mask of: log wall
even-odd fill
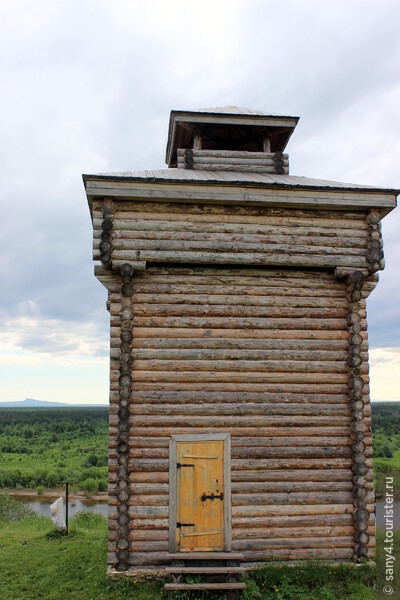
[[[277,266],[321,268],[341,267],[361,271],[368,275],[371,259],[381,261],[381,247],[377,252],[375,246],[380,244],[380,231],[372,231],[365,211],[283,209],[279,208],[175,203],[115,201],[112,228],[112,247],[107,245],[106,250],[111,253],[112,266],[119,269],[123,263],[158,262],[168,263]],[[104,236],[109,237],[104,230],[104,204],[94,200],[92,209],[94,232],[94,259],[99,260],[104,253]]]
[[[228,171],[251,172],[272,173],[285,174],[289,174],[289,159],[288,155],[281,152],[255,152],[199,149],[177,149],[177,164],[178,168],[182,168],[212,171]]]
[[[242,551],[249,564],[269,559],[300,560],[314,558],[330,560],[349,559],[354,555],[355,516],[353,412],[349,400],[349,384],[355,372],[348,373],[352,330],[349,324],[348,282],[336,280],[332,271],[266,268],[182,266],[149,266],[146,271],[134,274],[132,287],[133,325],[129,435],[129,564],[136,568],[167,565],[168,539],[168,446],[170,434],[230,432],[232,437],[232,549]],[[118,429],[121,394],[121,320],[122,298],[120,277],[109,275],[106,281],[109,292],[111,319],[110,460],[109,517],[109,563],[115,565],[118,535]],[[361,516],[369,536],[362,539],[368,557],[374,554],[372,458],[365,298],[368,293],[367,284],[357,294],[357,349],[359,376],[363,383],[363,440],[365,457],[363,507],[372,517]],[[347,250],[360,248],[360,255],[348,253],[352,260],[361,261],[361,248],[365,249],[365,220],[343,216],[339,233],[338,214],[330,217],[332,227],[307,223],[299,210],[285,220],[273,209],[268,218],[274,218],[280,234],[266,222],[252,229],[270,228],[270,236],[281,236],[281,245],[292,243],[289,228],[317,240],[315,248],[339,237]],[[225,221],[219,213],[214,219],[196,208],[179,213],[172,206],[167,218],[162,217],[173,240],[182,234],[195,233],[196,228],[215,227],[217,235],[239,235],[247,220],[233,211]],[[152,213],[128,204],[125,210],[114,211],[114,244],[124,232],[140,232],[136,219],[146,226],[141,233],[162,233],[149,221],[160,218],[156,204]]]

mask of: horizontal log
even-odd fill
[[[198,371],[140,371],[135,369],[134,374],[134,380],[136,385],[140,382],[166,383],[171,382],[179,382],[179,389],[185,389],[182,384],[187,383],[195,384],[201,381],[202,385],[209,383],[247,383],[250,389],[253,384],[262,383],[281,383],[279,384],[301,383],[306,384],[310,383],[325,384],[344,383],[348,380],[348,375],[343,373],[331,373],[321,372],[311,373],[298,372],[294,373],[284,372],[256,372],[246,371],[242,373],[231,371],[216,371],[212,372],[202,371],[201,376]],[[111,373],[111,381],[118,381],[119,375],[113,377]],[[369,380],[365,375],[363,378]]]
[[[168,348],[143,348],[137,349],[135,346],[132,352],[132,357],[138,360],[151,360],[155,358],[159,360],[205,361],[209,360],[238,361],[266,361],[270,360],[291,361],[325,361],[330,362],[347,360],[349,354],[344,350],[296,350],[292,349],[288,350],[254,350],[241,348],[235,351],[233,348],[223,349],[203,349],[199,350],[187,348],[182,349]],[[365,352],[361,354],[361,360],[367,360],[368,354],[369,353]],[[113,358],[119,358],[118,347]]]
[[[322,433],[326,437],[350,436],[350,425],[343,426],[343,423],[339,426],[334,427],[330,426],[323,427],[323,432],[320,425],[313,427],[308,426],[272,427],[230,427],[229,430],[232,438],[239,437],[286,437],[313,436],[320,437]],[[165,427],[151,427],[147,425],[139,428],[136,423],[132,425],[128,435],[140,437],[147,435],[151,437],[165,437],[166,431]],[[168,430],[168,435],[178,435],[187,433],[187,427],[171,426]],[[208,426],[209,433],[216,433],[221,431],[219,427]]]
[[[235,551],[250,550],[248,551],[261,550],[267,550],[270,552],[278,548],[286,548],[290,550],[297,548],[344,548],[351,549],[354,544],[354,538],[350,535],[340,537],[333,537],[329,536],[323,537],[298,537],[290,536],[286,538],[270,539],[232,540],[232,549]]]
[[[271,492],[263,494],[262,493],[232,494],[232,506],[252,506],[256,508],[257,506],[278,505],[304,505],[341,504],[347,505],[352,503],[353,499],[352,492],[291,492],[283,493]]]
[[[283,295],[281,296],[276,294],[267,296],[263,295],[246,295],[242,294],[232,295],[228,295],[221,293],[208,294],[204,293],[190,294],[186,292],[179,294],[172,287],[171,294],[139,293],[134,293],[132,298],[136,312],[142,305],[150,307],[153,305],[165,306],[170,304],[174,305],[195,306],[199,305],[222,306],[228,306],[267,307],[312,308],[344,308],[348,311],[347,304],[347,300],[339,295],[333,298],[325,296],[321,297],[309,296],[299,296],[301,297]],[[111,307],[111,314],[117,314],[120,304],[113,303]],[[224,288],[221,289],[216,291],[226,292]]]
[[[162,507],[163,506],[169,506],[169,499],[168,494],[158,494],[156,495],[152,493],[151,494],[145,495],[146,494],[140,495],[136,494],[131,496],[130,503],[130,511],[134,507],[145,506],[149,507],[154,506]]]
[[[352,481],[342,481],[338,482],[332,481],[304,481],[284,481],[280,482],[276,481],[248,482],[233,482],[231,487],[233,495],[237,495],[238,498],[246,494],[256,495],[262,493],[286,493],[291,494],[295,492],[305,494],[309,492],[343,492],[352,493]],[[147,482],[137,482],[134,477],[131,477],[130,490],[132,494],[139,495],[167,495],[169,490],[168,484],[159,482],[155,483]],[[368,484],[367,489],[372,490],[372,486]],[[131,499],[135,504],[135,498]]]
[[[303,424],[306,426],[325,426],[330,427],[336,424],[342,426],[351,422],[350,417],[340,416],[330,416],[326,417],[298,415],[294,417],[272,416],[268,415],[263,417],[255,416],[251,417],[233,416],[232,417],[223,415],[215,417],[211,416],[202,416],[192,415],[188,416],[176,415],[171,416],[167,415],[134,415],[129,418],[129,423],[134,427],[142,427],[151,426],[166,427],[170,426],[181,427],[213,427],[217,426],[222,427],[265,427],[270,426],[281,427],[300,426]]]
[[[337,415],[341,414],[347,417],[351,415],[350,407],[349,403],[345,404],[290,404],[284,403],[282,404],[274,403],[270,405],[263,403],[222,403],[211,407],[207,404],[193,404],[189,403],[181,404],[175,404],[164,402],[160,404],[148,404],[138,403],[135,398],[133,403],[130,407],[131,415],[143,415],[147,414],[162,415],[194,415],[205,416],[212,411],[213,416],[222,415],[240,415],[244,416],[255,415],[277,415],[292,416],[296,415],[319,416]],[[110,411],[112,415],[114,411]]]
[[[195,322],[193,328],[183,325],[170,328],[165,324],[140,326],[138,324],[134,325],[132,331],[134,339],[143,338],[167,338],[214,339],[225,338],[234,340],[237,339],[243,339],[250,340],[254,339],[265,340],[271,340],[282,339],[282,329],[257,329],[253,327],[239,328],[228,327],[224,328],[203,326]],[[349,332],[340,327],[331,330],[306,328],[302,329],[298,327],[291,329],[285,329],[285,340],[348,340],[350,336]],[[120,327],[115,325],[111,331],[111,337],[119,338],[120,332]],[[362,337],[366,340],[366,336],[361,333]]]
[[[175,239],[145,239],[141,237],[133,238],[124,236],[123,238],[118,230],[114,233],[112,247],[113,251],[139,251],[144,253],[147,251],[168,252],[184,250],[186,252],[204,252],[211,251],[240,253],[277,254],[287,253],[291,255],[303,255],[314,254],[318,255],[353,256],[357,257],[364,256],[366,252],[366,243],[363,248],[351,247],[343,248],[336,244],[334,239],[326,245],[301,244],[298,240],[291,243],[285,240],[282,244],[275,240],[272,244],[265,242],[261,243],[257,240],[245,241],[232,240],[228,237],[225,239],[201,240],[185,239],[187,240]]]
[[[242,403],[262,403],[270,406],[276,404],[285,405],[289,404],[295,406],[299,404],[322,406],[335,405],[340,406],[349,402],[348,393],[339,394],[331,393],[320,394],[317,389],[314,393],[288,392],[275,393],[265,392],[244,392],[246,391],[230,392],[221,391],[215,392],[211,391],[179,391],[157,390],[133,390],[131,403],[158,403],[162,402],[174,404],[205,404],[241,402]]]
[[[366,250],[368,242],[365,232],[361,231],[350,237],[349,230],[331,232],[326,229],[297,227],[263,226],[261,232],[258,226],[248,226],[245,231],[238,227],[231,227],[224,225],[203,226],[200,232],[198,223],[192,222],[189,227],[193,224],[195,231],[187,231],[185,226],[178,222],[176,230],[175,223],[168,221],[144,221],[143,226],[135,227],[136,219],[129,224],[129,228],[114,229],[114,235],[119,239],[137,239],[161,241],[171,240],[192,241],[198,242],[203,241],[221,242],[226,241],[242,243],[275,244],[274,243],[290,245],[297,244],[311,246],[335,246],[341,248],[358,248]],[[94,241],[98,245],[100,241],[100,230],[94,230]]]
[[[272,255],[268,253],[264,254],[260,252],[239,252],[231,253],[227,252],[179,251],[140,250],[140,256],[143,261],[154,262],[160,261],[174,263],[206,263],[229,264],[272,265],[282,265],[308,267],[325,267],[348,266],[367,271],[367,262],[365,256],[331,255],[321,255],[312,253],[302,254],[284,254]],[[137,250],[122,249],[120,250],[113,250],[112,257],[113,264],[117,260],[121,262],[124,261],[128,262],[137,259]]]
[[[233,534],[237,540],[245,537],[247,530],[252,537],[257,534],[257,531],[263,531],[267,537],[270,532],[274,531],[278,532],[284,531],[287,527],[289,531],[304,527],[306,532],[314,529],[318,529],[322,526],[328,529],[345,527],[350,528],[354,531],[353,518],[351,514],[342,513],[344,514],[305,515],[299,514],[292,516],[282,516],[260,517],[249,516],[247,517],[233,517],[232,522]],[[249,532],[254,529],[255,531],[252,536]]]
[[[273,162],[275,158],[275,153],[267,152],[238,151],[226,150],[212,150],[199,148],[197,149],[193,149],[193,158],[211,157],[223,159],[238,158],[238,159],[247,160],[253,159],[258,160],[270,160]],[[177,154],[178,158],[185,157],[185,149],[178,149]],[[282,160],[288,161],[288,154],[282,154]]]
[[[170,277],[162,278],[161,282],[154,281],[150,274],[146,279],[134,281],[134,294],[140,297],[147,295],[156,297],[158,289],[162,297],[171,294],[176,297],[195,296],[203,295],[211,298],[219,296],[229,295],[240,298],[246,298],[250,301],[257,302],[258,297],[273,299],[277,298],[281,299],[288,298],[287,302],[297,300],[301,302],[311,300],[317,301],[319,299],[328,301],[337,299],[341,302],[346,297],[344,287],[332,281],[321,280],[321,285],[317,285],[317,282],[305,275],[302,288],[296,278],[288,278],[284,279],[268,277],[247,277],[243,275],[239,277],[221,277],[219,281],[214,276],[195,278],[177,273],[174,278]],[[116,301],[120,284],[116,282],[112,292]]]
[[[129,523],[129,527],[133,530],[140,531],[159,530],[159,531],[163,530],[168,531],[169,529],[169,519],[148,519],[142,518],[144,519],[131,519]]]
[[[195,393],[202,391],[232,393],[230,392],[261,393],[266,389],[264,385],[256,382],[231,384],[224,382],[211,382],[207,381],[190,383],[182,382],[178,384],[166,381],[159,382],[157,386],[150,382],[140,382],[133,380],[132,389],[132,394],[144,392],[153,391],[155,386],[161,393],[171,391],[183,391]],[[284,386],[278,382],[269,382],[268,389],[273,393],[278,393],[280,390],[283,394],[290,393],[299,393],[305,390],[309,392],[325,393],[326,395],[335,394],[348,394],[347,382],[335,383],[331,381],[322,383],[317,381],[308,381],[306,386],[302,383],[285,382]],[[118,384],[111,380],[111,392],[119,389]],[[369,395],[369,387],[367,384],[363,390],[365,395]]]
[[[228,165],[249,166],[253,165],[274,167],[273,171],[275,174],[275,165],[276,159],[274,154],[270,153],[259,153],[255,152],[249,153],[241,153],[237,152],[227,153],[223,155],[216,152],[212,154],[205,150],[193,150],[193,155],[194,169],[198,165],[207,164],[211,164],[215,166],[220,166],[220,170],[224,170],[223,165]],[[184,168],[185,162],[185,156],[181,149],[178,153],[178,165]],[[288,155],[282,155],[281,160],[284,166],[288,166],[289,162]]]
[[[289,527],[255,527],[251,526],[246,528],[233,528],[232,532],[232,536],[234,540],[253,539],[266,539],[264,540],[285,538],[291,536],[296,538],[319,537],[328,537],[353,536],[355,531],[352,522],[347,525],[343,524],[326,526],[326,516],[323,517],[314,517],[314,526],[298,527],[295,523]],[[369,536],[374,536],[374,527],[369,527],[368,532]]]
[[[221,305],[217,304],[180,304],[137,304],[134,309],[135,317],[166,317],[164,316],[202,317],[206,316],[213,317],[223,316],[230,319],[233,317],[276,318],[295,317],[301,319],[313,318],[336,319],[346,319],[348,312],[347,307],[337,308],[329,308],[325,307],[319,308],[313,307],[309,308],[305,307],[286,306],[249,306],[246,304]],[[119,316],[119,306],[112,308],[111,316]],[[365,311],[361,309],[358,313],[361,318],[365,317]]]
[[[268,329],[292,330],[338,330],[343,331],[346,327],[346,322],[344,317],[338,318],[322,318],[302,317],[298,319],[293,317],[280,318],[240,317],[208,317],[176,316],[146,317],[134,316],[134,328],[141,327],[188,328],[225,329]],[[113,326],[118,326],[119,322],[114,321],[115,317],[112,317],[111,322]],[[269,337],[265,333],[263,337]]]
[[[228,360],[209,359],[189,360],[183,360],[153,359],[143,360],[140,358],[136,358],[133,363],[133,377],[136,377],[136,372],[151,372],[155,377],[158,372],[168,372],[179,371],[181,375],[187,372],[207,372],[211,374],[218,372],[234,372],[236,377],[243,372],[253,372],[253,376],[262,377],[269,374],[288,373],[292,374],[300,372],[309,374],[320,373],[324,376],[330,373],[338,373],[343,374],[348,371],[348,366],[345,361],[335,360],[331,361],[325,360],[319,361],[315,360],[305,361],[300,359],[290,360],[281,360],[277,358],[272,360],[240,360],[236,359]],[[201,377],[198,373],[197,378]]]
[[[137,529],[131,529],[130,535],[130,539],[134,542],[145,541],[159,541],[168,542],[168,530],[154,530],[156,529],[144,530],[140,527]]]
[[[251,161],[241,161],[233,160],[229,162],[214,162],[214,159],[208,159],[195,159],[193,162],[193,169],[197,170],[216,171],[230,172],[232,171],[237,172],[260,173],[265,174],[267,173],[272,174],[276,174],[276,167],[271,161],[265,161],[265,163],[260,162],[256,164]],[[288,163],[283,162],[282,167],[282,174],[289,174],[289,170]],[[178,159],[178,168],[184,168],[184,162],[182,159]]]
[[[162,284],[177,284],[204,285],[208,286],[215,285],[219,286],[222,284],[243,286],[245,285],[254,287],[261,286],[271,286],[283,288],[290,286],[301,288],[301,282],[306,281],[308,287],[318,289],[342,289],[346,294],[348,285],[343,281],[338,280],[332,272],[326,271],[302,270],[278,267],[270,268],[261,268],[256,266],[246,267],[231,266],[225,267],[206,265],[170,265],[164,264],[160,266],[150,266],[146,273],[138,274],[135,278],[135,284],[139,288],[141,284],[157,285]]]
[[[337,515],[352,514],[353,508],[353,504],[335,504],[331,505],[326,504],[316,505],[288,505],[274,506],[270,505],[260,506],[238,506],[232,507],[232,517],[253,517],[293,516],[298,515],[303,517],[307,515],[317,515],[321,517],[325,515]]]

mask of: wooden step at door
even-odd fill
[[[167,573],[172,574],[211,574],[209,575],[218,574],[240,574],[240,575],[245,573],[245,567],[228,567],[224,566],[202,567],[196,567],[198,566],[190,567],[182,567],[176,566],[174,567],[168,567],[165,569]]]
[[[165,584],[165,590],[172,592],[182,590],[190,591],[203,590],[207,590],[226,591],[227,600],[239,600],[240,596],[240,591],[245,588],[245,583],[240,581],[241,577],[245,572],[245,568],[240,566],[240,563],[243,559],[243,554],[231,552],[193,552],[189,553],[172,553],[167,556],[171,561],[171,566],[167,567],[166,571],[170,576],[172,581]],[[197,576],[198,581],[194,582],[190,576]]]
[[[165,589],[169,591],[184,590],[188,591],[195,590],[207,590],[226,591],[235,590],[239,591],[245,588],[247,584],[240,582],[230,583],[196,583],[192,584],[182,583],[165,583]]]

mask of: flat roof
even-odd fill
[[[322,189],[343,191],[381,193],[399,195],[400,189],[367,186],[358,184],[311,178],[300,176],[234,171],[169,168],[167,169],[102,173],[96,174],[86,174],[82,176],[85,183],[92,179],[151,182],[211,184],[248,185],[266,188],[315,189]]]

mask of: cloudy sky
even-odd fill
[[[204,0],[200,2],[173,0],[22,1],[14,0],[0,5],[0,166],[1,200],[0,362],[1,402],[29,398],[85,403],[108,402],[108,314],[105,308],[106,292],[93,275],[91,251],[91,225],[81,173],[163,168],[169,110],[233,104],[283,114],[300,115],[300,122],[288,148],[292,174],[371,185],[400,188],[400,3],[396,0],[275,1],[263,0]],[[368,304],[373,400],[400,400],[399,215],[396,209],[383,220],[386,269]]]

